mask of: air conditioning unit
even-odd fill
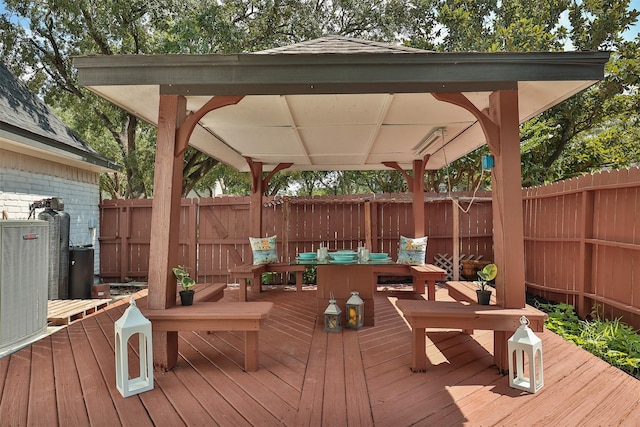
[[[47,323],[48,263],[49,231],[49,223],[41,220],[0,220],[0,356],[16,351],[36,338],[46,333]]]

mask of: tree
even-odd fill
[[[101,189],[115,197],[150,197],[153,191],[153,161],[155,150],[155,129],[77,85],[70,58],[75,55],[97,54],[214,53],[252,52],[307,40],[326,34],[338,34],[386,42],[401,41],[410,46],[441,51],[558,51],[570,44],[577,49],[616,49],[604,81],[522,126],[524,182],[534,185],[580,172],[569,168],[594,168],[607,157],[594,155],[589,162],[571,157],[580,153],[575,144],[588,140],[593,150],[612,144],[612,136],[592,134],[605,125],[616,127],[621,138],[629,134],[620,132],[627,118],[637,113],[638,63],[638,41],[622,41],[620,34],[637,20],[639,12],[629,9],[629,0],[567,0],[498,2],[494,0],[346,0],[323,2],[299,0],[5,0],[6,10],[0,17],[0,55],[14,73],[23,80],[96,150],[122,164],[124,172],[101,177]],[[394,170],[381,173],[343,172],[302,174],[298,172],[278,173],[272,181],[270,193],[290,191],[292,181],[307,192],[398,191],[405,185]],[[224,172],[225,187],[245,191],[247,181],[240,175],[231,174],[215,160],[190,147],[186,152],[183,173],[183,195],[192,190],[205,194],[216,176]],[[474,189],[480,178],[479,153],[475,153],[441,171],[430,171],[425,178],[426,189],[435,190],[443,183],[462,189]],[[565,15],[570,25],[562,25]],[[625,163],[634,162],[630,155]]]
[[[51,106],[98,151],[123,165],[123,173],[101,177],[102,189],[115,197],[149,197],[152,193],[155,131],[136,117],[126,113],[88,92],[77,84],[71,62],[71,56],[91,54],[222,53],[262,50],[333,33],[378,40],[392,41],[408,27],[418,28],[427,24],[431,3],[420,0],[407,2],[399,0],[380,1],[376,0],[325,2],[290,0],[144,0],[5,0],[6,11],[0,18],[2,58],[17,76],[22,79]],[[219,162],[190,147],[185,154],[183,195],[196,188]]]

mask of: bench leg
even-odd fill
[[[297,271],[295,272],[296,278],[296,291],[298,292],[302,291],[303,281],[303,272],[299,271]]]
[[[258,371],[258,354],[259,350],[258,343],[258,331],[245,331],[245,371]]]
[[[427,281],[428,291],[428,300],[435,300],[436,284],[435,280],[429,280]]]
[[[412,328],[412,353],[411,372],[425,372],[426,370],[427,359],[426,354],[426,337],[425,339],[426,332],[425,328]]]
[[[254,293],[258,293],[262,292],[262,274],[258,274],[258,275],[253,277],[251,281],[251,291]]]
[[[244,278],[240,278],[239,280],[238,278],[239,288],[239,301],[242,302],[246,302],[247,300],[247,280]]]
[[[425,282],[424,280],[417,277],[414,277],[414,290],[417,294],[422,295],[425,293]]]

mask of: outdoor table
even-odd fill
[[[346,312],[346,302],[352,291],[357,291],[364,302],[364,325],[374,326],[374,295],[377,290],[378,277],[382,275],[413,276],[414,292],[425,294],[425,282],[428,289],[427,299],[435,301],[435,284],[437,280],[446,280],[446,271],[433,265],[415,266],[395,263],[391,260],[387,261],[353,262],[351,263],[321,262],[317,260],[298,260],[296,264],[317,265],[317,314],[322,317],[332,295],[341,309],[344,317]]]

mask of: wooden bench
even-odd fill
[[[477,303],[477,296],[476,294],[477,286],[474,282],[462,281],[447,281],[446,284],[449,296],[453,298],[458,301],[465,301],[471,303]],[[490,299],[490,305],[496,305],[495,289],[491,287],[492,291]]]
[[[411,371],[416,372],[425,372],[427,364],[425,332],[426,328],[478,329],[487,330],[513,332],[520,326],[520,316],[526,316],[530,322],[529,327],[534,331],[542,333],[547,314],[540,311],[530,306],[518,309],[508,309],[496,306],[484,306],[476,304],[467,304],[459,302],[413,300],[398,300],[397,305],[412,329],[412,354]]]
[[[464,281],[447,281],[446,285],[449,296],[458,301],[463,301],[471,303],[477,303],[477,293],[476,295],[477,286],[474,282]],[[492,292],[490,299],[490,305],[496,306],[495,289],[491,288]],[[466,334],[472,334],[475,332],[471,329],[465,329],[462,331]]]
[[[269,264],[254,265],[252,264],[245,264],[231,268],[229,271],[231,278],[239,283],[239,301],[243,302],[247,300],[247,280],[251,280],[251,291],[258,293],[262,291],[262,274],[266,272],[277,272],[275,273],[292,272],[296,274],[296,290],[301,292],[303,283],[303,276],[306,266],[302,265],[286,263],[271,263]]]
[[[425,293],[425,282],[427,285],[428,291],[427,296],[428,300],[435,300],[435,289],[436,281],[445,281],[447,273],[445,270],[434,265],[427,264],[425,265],[414,265],[410,267],[411,273],[413,277],[413,281],[414,291],[421,295]]]
[[[224,294],[224,289],[228,288],[226,283],[198,283],[191,288],[195,291],[194,298],[194,302],[213,302],[218,301],[223,298]],[[179,293],[182,289],[179,285],[178,287],[176,297],[176,304],[180,306],[180,298]]]
[[[152,322],[152,328],[154,332],[193,331],[245,331],[244,360],[244,370],[249,371],[257,371],[259,364],[259,331],[261,324],[268,316],[273,306],[272,302],[200,302],[190,306],[176,306],[165,309],[141,309],[142,313]]]

